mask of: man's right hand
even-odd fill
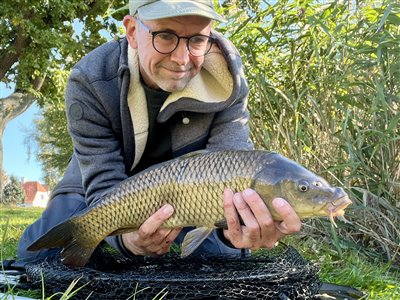
[[[181,228],[172,229],[160,228],[164,221],[171,217],[174,211],[173,206],[166,204],[146,220],[137,231],[124,234],[122,234],[122,240],[126,249],[136,255],[151,256],[159,256],[168,252],[171,245],[180,232]]]

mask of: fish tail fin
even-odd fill
[[[99,242],[88,244],[88,241],[84,239],[84,237],[76,234],[76,228],[74,225],[74,218],[72,218],[51,228],[48,232],[40,237],[27,248],[28,251],[36,251],[47,248],[63,248],[61,253],[63,263],[77,267],[81,267],[85,265],[94,251]]]
[[[181,257],[185,257],[189,255],[195,251],[206,238],[210,235],[213,230],[213,228],[200,227],[190,231],[191,232],[187,233],[182,243],[182,248]]]

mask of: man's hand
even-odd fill
[[[223,196],[224,210],[228,226],[228,230],[224,230],[224,236],[237,248],[245,248],[254,250],[260,248],[273,248],[277,241],[284,236],[300,231],[301,225],[301,220],[290,205],[283,199],[279,198],[273,199],[273,205],[278,214],[282,217],[283,221],[278,222],[273,219],[267,207],[257,193],[251,189],[247,189],[241,193],[233,193],[231,189],[226,189]],[[239,216],[243,221],[244,225],[240,224]]]
[[[163,223],[166,220],[173,214],[174,210],[172,206],[168,204],[166,204],[146,220],[137,231],[125,234],[122,234],[122,238],[125,248],[136,255],[155,256],[159,256],[168,252],[171,245],[181,230],[180,228],[176,229],[161,229],[160,227]]]

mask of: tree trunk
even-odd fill
[[[0,99],[0,174],[2,174],[3,166],[3,151],[2,142],[3,134],[8,122],[12,120],[24,112],[33,104],[36,99],[34,96],[28,93],[20,92],[15,92],[6,98]],[[0,203],[3,203],[3,185],[4,185],[2,176],[0,176]]]

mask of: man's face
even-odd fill
[[[125,17],[124,24],[126,28],[127,36],[130,46],[137,49],[139,58],[140,72],[146,85],[154,89],[161,89],[168,92],[172,92],[182,90],[192,78],[198,74],[204,61],[204,56],[199,57],[195,57],[190,54],[187,48],[187,39],[181,39],[177,48],[171,54],[162,54],[156,51],[152,44],[152,35],[145,29],[132,17]],[[142,22],[152,31],[166,31],[174,33],[180,36],[190,37],[197,34],[210,35],[211,29],[211,20],[203,17],[195,16],[183,16],[179,17],[169,18]]]

